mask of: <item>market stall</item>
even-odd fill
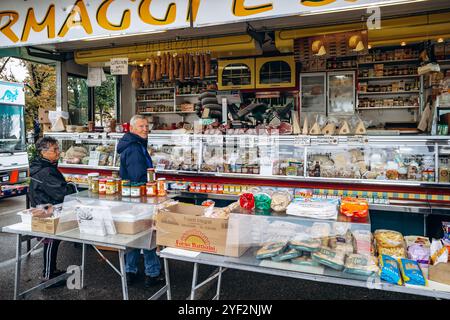
[[[58,60],[58,111],[69,111],[68,117],[59,116],[54,125],[45,127],[44,134],[58,139],[62,151],[59,166],[66,178],[100,197],[119,197],[123,206],[169,193],[180,201],[202,204],[199,208],[178,203],[175,212],[161,210],[157,220],[157,245],[207,251],[187,261],[209,264],[268,273],[361,286],[367,281],[344,273],[359,264],[358,271],[383,280],[382,289],[448,298],[447,290],[420,283],[420,289],[400,286],[409,276],[401,276],[397,264],[408,258],[414,266],[422,259],[407,254],[407,236],[443,239],[436,251],[441,257],[449,244],[448,234],[440,232],[450,211],[449,122],[450,44],[448,3],[438,0],[427,3],[383,3],[383,26],[371,27],[366,9],[368,1],[360,0],[353,4],[322,2],[248,7],[241,1],[199,2],[185,0],[176,6],[160,4],[151,7],[148,1],[126,5],[107,2],[87,8],[79,0],[67,14],[72,18],[80,12],[85,12],[84,20],[78,22],[77,38],[71,39],[66,33],[74,26],[63,23],[61,32],[45,42],[54,45]],[[130,130],[129,120],[136,113],[148,118],[150,131],[148,149],[155,167],[149,171],[147,185],[122,180],[118,176],[120,158],[116,150],[119,139]],[[204,231],[184,239],[176,238],[178,233],[189,236],[164,221],[169,216],[194,229],[206,221],[218,229],[211,236],[217,245],[204,242]],[[95,95],[107,78],[105,72],[116,79],[114,90],[109,99],[114,100],[115,112],[106,116]],[[24,27],[20,45],[41,43],[38,38],[27,42],[31,28],[28,14],[20,20]],[[105,13],[114,6],[122,16],[120,25],[111,24]],[[397,238],[397,243],[384,252],[377,237]],[[366,247],[376,246],[362,257],[358,256],[358,233]],[[80,104],[78,87],[85,82],[87,107]],[[301,235],[315,248],[295,244],[296,237]],[[130,25],[130,10],[137,10],[139,18]],[[182,259],[166,250],[161,256],[166,259]],[[260,234],[260,239],[239,239],[244,234]],[[228,236],[237,230],[238,243],[230,243]],[[87,23],[95,15],[98,20],[91,31]],[[354,221],[351,213],[356,206],[356,215],[367,220]],[[430,277],[419,268],[418,281]],[[346,226],[344,234],[335,231],[341,222]],[[321,14],[331,19],[324,25]],[[385,274],[397,275],[395,282]],[[427,242],[418,249],[430,249]],[[440,265],[449,266],[443,256]],[[44,50],[39,56],[51,57]],[[213,19],[208,12],[217,12]]]

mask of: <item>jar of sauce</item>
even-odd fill
[[[155,170],[154,168],[151,168],[147,169],[147,178],[148,182],[154,182],[155,180]]]
[[[165,181],[166,183],[166,179],[165,178],[161,178],[157,180],[157,195],[160,197],[165,196],[167,195]]]
[[[107,181],[107,179],[101,178],[103,179],[99,179],[99,194],[104,195],[106,194],[106,190],[107,186],[106,187]]]
[[[136,198],[141,196],[141,184],[139,183],[131,183],[130,194],[130,196]]]
[[[148,182],[146,185],[146,195],[149,197],[153,197],[158,195],[157,183],[155,182]]]
[[[114,178],[110,178],[112,179],[107,179],[106,186],[106,194],[109,195],[114,195],[116,192],[116,183]]]
[[[130,197],[131,195],[131,185],[130,180],[122,180],[121,184],[122,186],[121,188],[123,198],[124,197]]]

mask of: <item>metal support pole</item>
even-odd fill
[[[192,281],[191,290],[190,300],[194,300],[195,298],[195,294],[197,281],[198,275],[198,263],[194,263],[193,277]]]
[[[222,279],[223,267],[219,267],[219,273],[217,286],[216,297],[215,295],[214,300],[219,300],[220,298],[221,281]]]
[[[22,255],[21,252],[22,236],[19,234],[17,234],[16,239],[16,268],[15,272],[14,293],[14,300],[17,300],[18,298],[20,282],[21,262]]]
[[[165,271],[166,287],[167,293],[166,291],[167,299],[167,300],[171,300],[171,287],[170,283],[169,266],[168,259],[166,258],[164,258],[164,267]]]
[[[81,288],[84,288],[84,284],[85,270],[85,255],[86,245],[84,242],[82,245],[82,256],[81,273]]]
[[[123,298],[124,300],[128,300],[128,292],[126,276],[125,265],[125,254],[124,250],[119,250],[119,258],[120,264],[121,278],[122,282]]]

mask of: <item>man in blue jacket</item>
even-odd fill
[[[147,169],[153,167],[152,160],[147,150],[148,131],[148,121],[144,116],[136,115],[130,120],[130,133],[126,133],[120,140],[117,147],[117,151],[120,155],[120,175],[122,179],[137,183],[147,183]],[[145,286],[148,287],[162,283],[164,281],[160,273],[161,269],[160,261],[156,253],[156,249],[151,250],[144,250],[145,280]],[[126,266],[127,282],[129,285],[133,284],[136,278],[138,270],[137,265],[140,253],[139,248],[126,253]]]

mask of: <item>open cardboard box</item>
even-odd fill
[[[428,269],[428,279],[433,281],[450,285],[450,264],[449,262],[445,263],[441,262],[435,265],[430,265]]]
[[[78,227],[77,220],[65,220],[60,222],[60,217],[41,218],[37,217],[32,217],[31,222],[31,231],[51,234],[55,234],[74,229]]]
[[[205,207],[182,203],[178,203],[158,212],[156,216],[156,241],[157,245],[179,248],[189,250],[228,256],[237,257],[241,256],[250,247],[239,242],[240,233],[245,230],[240,230],[239,225],[230,226],[228,219],[215,218],[211,218],[203,216]]]

